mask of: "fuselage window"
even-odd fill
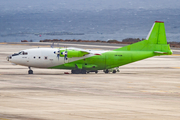
[[[44,57],[46,61],[47,59],[49,58],[45,56],[46,57]]]

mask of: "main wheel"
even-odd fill
[[[86,70],[84,69],[82,69],[81,72],[82,74],[86,74]]]
[[[28,74],[33,74],[33,72],[34,71],[30,70],[29,69]]]
[[[71,70],[71,74],[75,74],[75,70]]]
[[[75,74],[80,74],[81,72],[81,70],[80,69],[76,69],[75,72]]]
[[[98,71],[98,70],[96,70],[95,72],[97,75]]]
[[[112,73],[116,73],[116,69],[115,71],[114,69]]]
[[[109,70],[107,69],[106,68],[105,73],[109,73]]]

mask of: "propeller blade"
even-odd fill
[[[69,59],[67,58],[68,52],[67,53],[67,48],[66,46],[66,51],[64,51],[64,60],[65,60]]]
[[[52,49],[54,46],[54,41],[51,46]]]
[[[60,53],[60,48],[57,52],[57,55],[59,61]]]

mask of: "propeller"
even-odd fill
[[[57,54],[58,59],[59,61],[60,53],[60,49],[58,49]]]
[[[54,41],[51,46],[52,49],[54,46]]]
[[[57,52],[55,51],[54,50],[54,54],[57,54],[57,57],[59,61],[60,54],[60,50],[59,48]]]
[[[67,54],[67,48],[65,52],[64,59],[67,60],[68,59],[67,56],[68,52]]]
[[[64,55],[64,60],[65,60],[69,59],[67,58],[68,52],[66,47],[66,50],[60,54]]]

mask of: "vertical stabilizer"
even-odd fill
[[[155,22],[150,31],[146,39],[151,44],[167,44],[166,36],[164,22],[159,21],[155,21]]]
[[[125,46],[121,48],[116,49],[113,51],[150,51],[154,52],[155,55],[159,55],[161,54],[166,55],[164,54],[168,55],[172,54],[172,52],[169,45],[167,43],[165,29],[164,22],[159,21],[155,21],[155,22],[152,27],[146,39],[146,40],[141,41],[127,46]]]

